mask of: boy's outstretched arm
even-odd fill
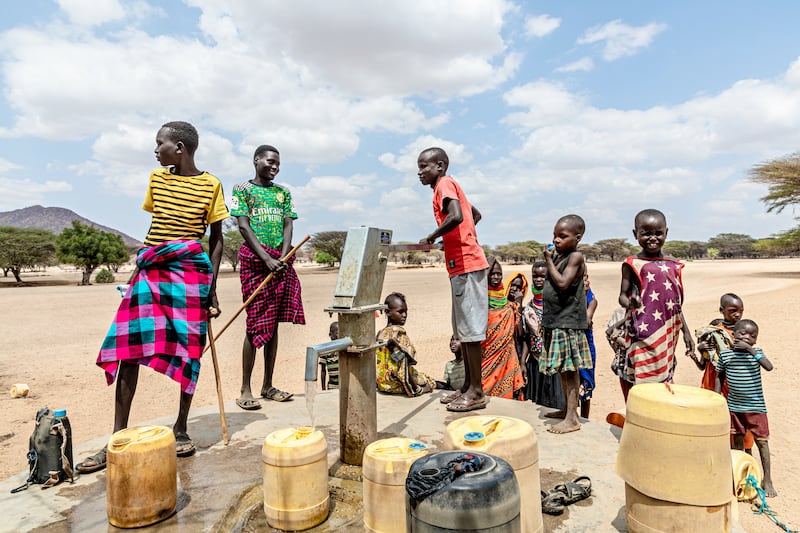
[[[692,333],[685,319],[682,310],[680,314],[680,318],[682,325],[682,333],[686,349],[685,355],[692,357],[694,359],[695,344],[693,338]]]
[[[440,237],[456,228],[463,220],[463,215],[460,203],[456,198],[445,198],[443,201],[444,210],[447,214],[439,227],[425,238],[420,240],[420,243],[432,244]]]
[[[482,215],[478,209],[473,206],[471,206],[471,208],[473,219],[474,224],[477,225],[480,220],[482,219]]]
[[[552,282],[558,290],[565,290],[574,283],[576,279],[584,274],[584,256],[579,252],[575,251],[569,255],[567,265],[564,269],[563,273],[558,271],[553,260],[553,252],[548,250],[546,246],[543,252],[547,266],[548,274]]]
[[[212,281],[209,296],[209,307],[215,307],[219,312],[215,316],[219,316],[221,313],[216,293],[216,287],[223,249],[223,242],[222,221],[217,221],[210,225],[211,230],[209,240],[209,253],[213,269]]]
[[[619,305],[626,309],[632,309],[641,307],[641,298],[639,292],[639,285],[638,280],[635,276],[633,271],[628,265],[623,263],[622,270],[622,274],[620,290],[618,301]]]
[[[760,348],[753,347],[753,354],[756,359],[759,363],[762,368],[766,371],[772,371],[774,367],[772,364]]]
[[[587,318],[588,328],[592,330],[593,324],[593,317],[598,306],[598,301],[596,297],[594,297],[587,307]]]

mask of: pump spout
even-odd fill
[[[306,352],[305,382],[315,382],[318,378],[318,366],[319,356],[344,350],[351,346],[353,343],[350,337],[345,337],[335,340],[307,347]]]

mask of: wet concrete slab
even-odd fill
[[[217,407],[197,408],[190,413],[189,431],[199,450],[193,457],[178,459],[178,511],[171,518],[138,531],[178,532],[219,531],[274,531],[265,524],[261,486],[263,471],[261,453],[263,440],[270,432],[283,428],[312,425],[325,434],[329,449],[328,463],[335,476],[331,480],[334,508],[330,522],[310,531],[364,531],[361,523],[362,509],[350,501],[358,498],[359,484],[340,479],[347,476],[336,474],[339,455],[338,391],[317,391],[313,403],[313,425],[305,397],[297,394],[290,402],[263,401],[263,409],[256,411],[242,411],[232,401],[225,405],[230,444],[223,445]],[[542,416],[550,410],[529,403],[492,398],[486,409],[469,413],[451,413],[439,402],[444,390],[414,398],[378,395],[378,437],[403,436],[420,440],[436,451],[441,449],[446,424],[458,418],[475,414],[512,416],[531,423],[538,440],[539,464],[543,491],[581,475],[588,475],[592,481],[592,497],[569,507],[560,517],[544,516],[546,531],[626,531],[624,482],[614,473],[620,430],[606,424],[585,421],[580,431],[559,435],[545,431],[553,421]],[[108,524],[106,512],[106,473],[102,472],[81,475],[73,484],[65,483],[43,492],[37,484],[18,494],[9,494],[10,490],[24,482],[26,472],[0,482],[0,531],[85,532],[122,531]],[[75,462],[105,445],[107,437],[75,445]],[[146,423],[171,426],[172,417],[152,420]],[[337,504],[344,519],[335,519]],[[351,467],[351,477],[359,471]]]

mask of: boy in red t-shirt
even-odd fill
[[[462,412],[485,408],[487,403],[482,389],[481,368],[482,353],[481,341],[485,340],[488,315],[487,263],[483,250],[477,240],[475,225],[481,218],[480,212],[470,204],[460,185],[446,173],[450,162],[444,149],[433,147],[421,152],[418,158],[418,175],[421,183],[433,188],[433,211],[438,228],[419,242],[432,244],[439,236],[443,239],[446,264],[451,284],[453,336],[460,341],[465,362],[465,382],[461,389],[441,399],[449,411]]]

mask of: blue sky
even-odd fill
[[[395,240],[418,240],[434,229],[430,189],[419,185],[415,158],[422,148],[438,144],[450,153],[451,170],[484,216],[478,228],[480,242],[492,245],[531,239],[549,241],[556,218],[569,212],[581,214],[588,224],[584,242],[630,235],[634,213],[653,206],[667,213],[671,239],[704,240],[726,231],[764,237],[795,226],[794,212],[767,213],[759,199],[766,190],[746,180],[753,164],[798,151],[800,142],[800,36],[795,27],[800,5],[793,2],[510,2],[499,0],[392,0],[314,1],[198,0],[154,2],[143,0],[34,0],[6,5],[0,25],[0,212],[33,205],[60,206],[143,240],[150,217],[140,208],[150,171],[157,165],[152,152],[157,128],[168,120],[190,120],[200,131],[199,166],[220,177],[228,197],[234,184],[252,177],[252,151],[258,144],[271,143],[281,150],[282,168],[277,180],[291,188],[299,215],[296,235],[365,224],[395,230]]]

